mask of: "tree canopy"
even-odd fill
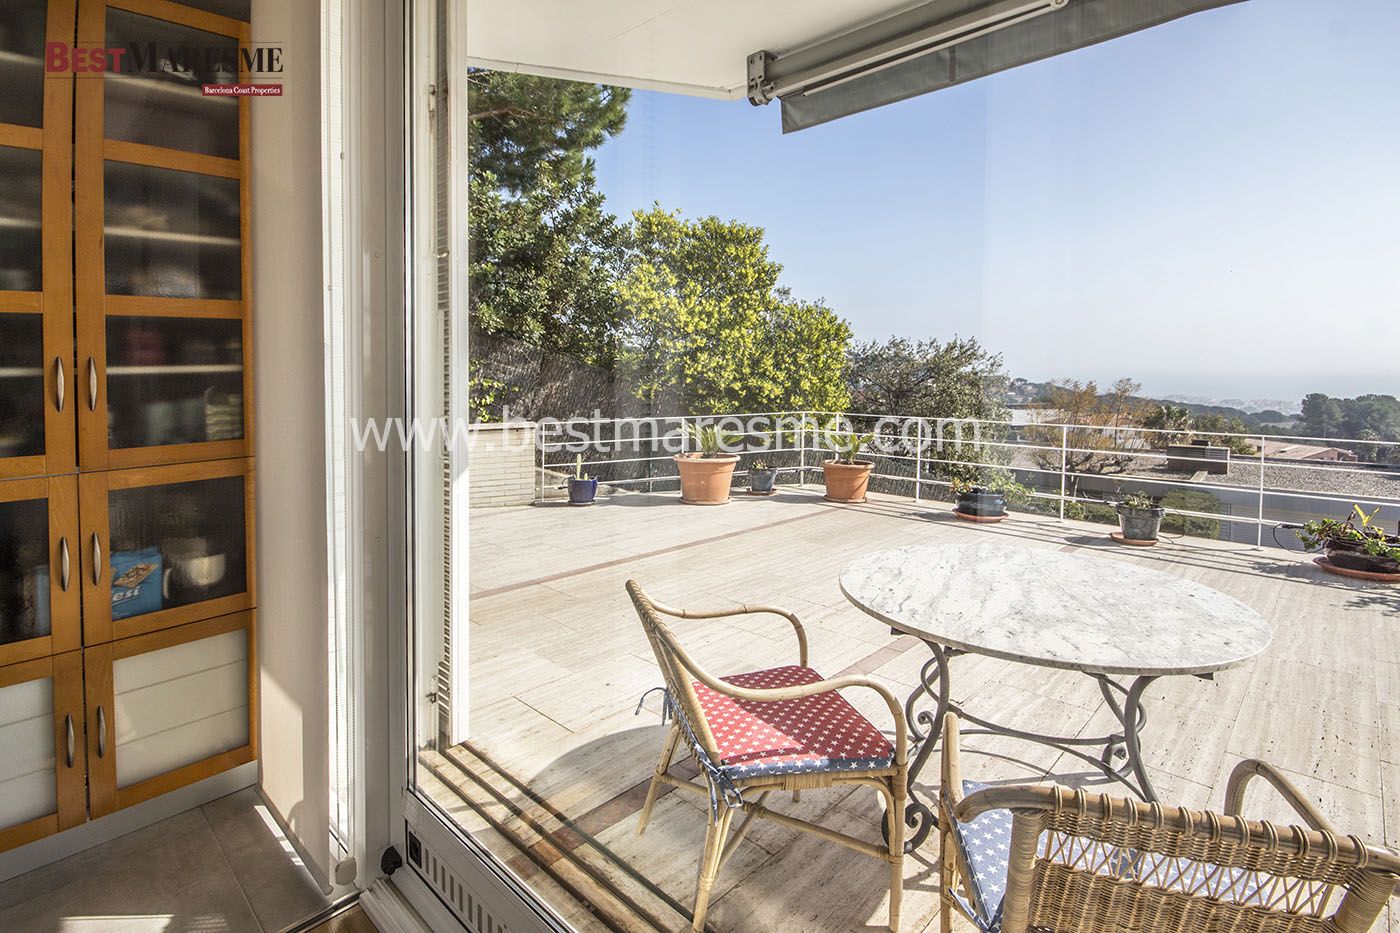
[[[623,130],[631,90],[516,73],[474,69],[469,72],[467,102],[469,165],[474,176],[491,176],[499,186],[516,194],[528,190],[539,180],[539,167],[544,164],[553,166],[552,178],[564,181],[585,174],[590,166],[585,154]]]
[[[1400,400],[1391,395],[1369,394],[1351,398],[1333,398],[1321,393],[1314,393],[1303,398],[1300,430],[1315,438],[1337,437],[1359,438],[1363,432],[1369,430],[1383,440],[1400,441]]]
[[[970,418],[998,420],[1006,418],[1004,399],[1006,383],[1000,355],[989,353],[975,338],[953,338],[944,343],[934,339],[913,341],[898,336],[884,341],[869,341],[853,345],[848,356],[848,380],[854,409],[864,413],[944,418]]]
[[[474,323],[485,330],[571,356],[591,365],[611,367],[616,359],[618,331],[617,304],[613,288],[626,258],[627,228],[603,208],[604,196],[593,187],[591,171],[572,176],[548,162],[540,164],[525,195],[509,196],[489,172],[480,172],[469,179],[470,296],[469,306]]]
[[[623,319],[623,360],[619,368],[653,410],[666,408],[688,413],[759,411],[784,408],[837,410],[847,402],[841,372],[851,329],[824,304],[798,301],[776,283],[782,267],[770,258],[762,228],[711,216],[692,220],[658,207],[633,214],[628,270],[616,287]]]
[[[1037,405],[1058,425],[1069,425],[1068,430],[1053,426],[1031,426],[1025,429],[1025,438],[1044,448],[1064,448],[1037,450],[1033,457],[1041,470],[1060,470],[1062,459],[1066,469],[1071,475],[1069,481],[1077,493],[1078,479],[1076,473],[1120,473],[1132,461],[1132,454],[1124,449],[1124,434],[1119,429],[1137,424],[1142,414],[1140,405],[1134,400],[1140,385],[1127,379],[1119,379],[1108,394],[1100,395],[1095,381],[1057,380],[1051,382],[1046,397]]]

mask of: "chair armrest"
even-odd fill
[[[805,629],[796,615],[786,610],[769,606],[745,604],[733,609],[709,610],[698,611],[673,608],[652,601],[651,605],[658,612],[675,618],[696,619],[709,619],[729,617],[746,614],[771,614],[783,617],[792,625],[797,637],[799,649],[799,664],[804,667],[808,666],[808,643]]]
[[[852,675],[824,680],[809,684],[786,687],[757,689],[738,687],[717,678],[700,668],[677,646],[672,646],[679,660],[692,676],[715,692],[737,699],[764,702],[798,699],[853,687],[867,688],[875,692],[886,702],[895,724],[895,764],[902,767],[907,763],[908,751],[907,729],[901,704],[889,689],[867,677]]]
[[[1311,829],[1338,835],[1337,831],[1315,807],[1284,775],[1267,763],[1256,759],[1246,759],[1234,768],[1227,783],[1224,810],[1227,816],[1241,816],[1245,793],[1248,783],[1256,776],[1263,777],[1303,819]]]

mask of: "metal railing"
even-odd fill
[[[1144,491],[1166,500],[1168,515],[1179,518],[1183,533],[1218,522],[1230,540],[1241,540],[1234,526],[1253,527],[1253,542],[1262,547],[1265,528],[1348,514],[1354,504],[1378,512],[1375,521],[1400,522],[1400,442],[1327,438],[1320,447],[1374,451],[1372,460],[1303,460],[1266,454],[1269,440],[1301,445],[1311,439],[1267,433],[1189,432],[1191,438],[1229,449],[1225,475],[1212,477],[1165,470],[1168,460],[1197,459],[1166,448],[1189,433],[1126,425],[931,418],[844,412],[790,411],[640,418],[544,420],[537,425],[538,497],[573,473],[578,455],[583,454],[583,469],[616,490],[664,491],[678,487],[673,456],[695,449],[690,427],[712,425],[734,433],[727,452],[742,454],[734,476],[743,478],[751,461],[762,458],[779,472],[779,482],[804,486],[817,480],[822,459],[832,456],[826,428],[834,426],[836,433],[873,433],[875,437],[861,457],[875,461],[871,489],[907,495],[918,502],[928,497],[951,499],[952,472],[1010,476],[1027,488],[1023,509],[1072,519],[1130,492]],[[1204,510],[1213,502],[1219,511]]]

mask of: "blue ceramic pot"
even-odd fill
[[[748,475],[751,491],[757,493],[767,493],[773,491],[777,472],[776,468],[765,470],[749,470]]]
[[[598,482],[595,478],[581,479],[569,478],[568,483],[570,505],[584,506],[594,504]]]

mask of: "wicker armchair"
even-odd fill
[[[901,706],[890,691],[867,678],[851,676],[827,680],[808,667],[805,629],[794,614],[768,607],[745,606],[732,610],[697,612],[669,608],[651,601],[634,580],[625,584],[653,649],[665,680],[666,708],[674,717],[639,818],[638,835],[644,831],[662,784],[710,798],[710,818],[700,866],[692,930],[701,931],[716,876],[758,817],[841,844],[890,864],[889,930],[899,932],[903,865],[903,819],[891,819],[888,843],[875,844],[767,809],[765,802],[772,791],[791,791],[795,799],[802,789],[857,785],[875,788],[885,799],[886,813],[904,813],[907,776],[907,735]],[[689,657],[661,617],[705,619],[763,612],[785,617],[795,630],[799,649],[799,664],[719,678],[704,671]],[[888,705],[896,730],[893,744],[836,692],[853,686],[874,690]],[[682,741],[700,767],[701,785],[669,774],[669,768]],[[735,811],[744,810],[746,817],[726,843]]]
[[[959,911],[984,933],[1204,933],[1364,933],[1372,928],[1400,878],[1400,854],[1337,834],[1286,778],[1261,761],[1245,761],[1234,770],[1227,786],[1225,815],[1173,808],[1053,785],[988,787],[961,780],[958,761],[958,720],[951,714],[945,718],[940,819],[942,846],[941,922],[943,933],[950,933],[952,910]],[[1247,782],[1261,775],[1296,809],[1309,829],[1246,820],[1239,815]]]

